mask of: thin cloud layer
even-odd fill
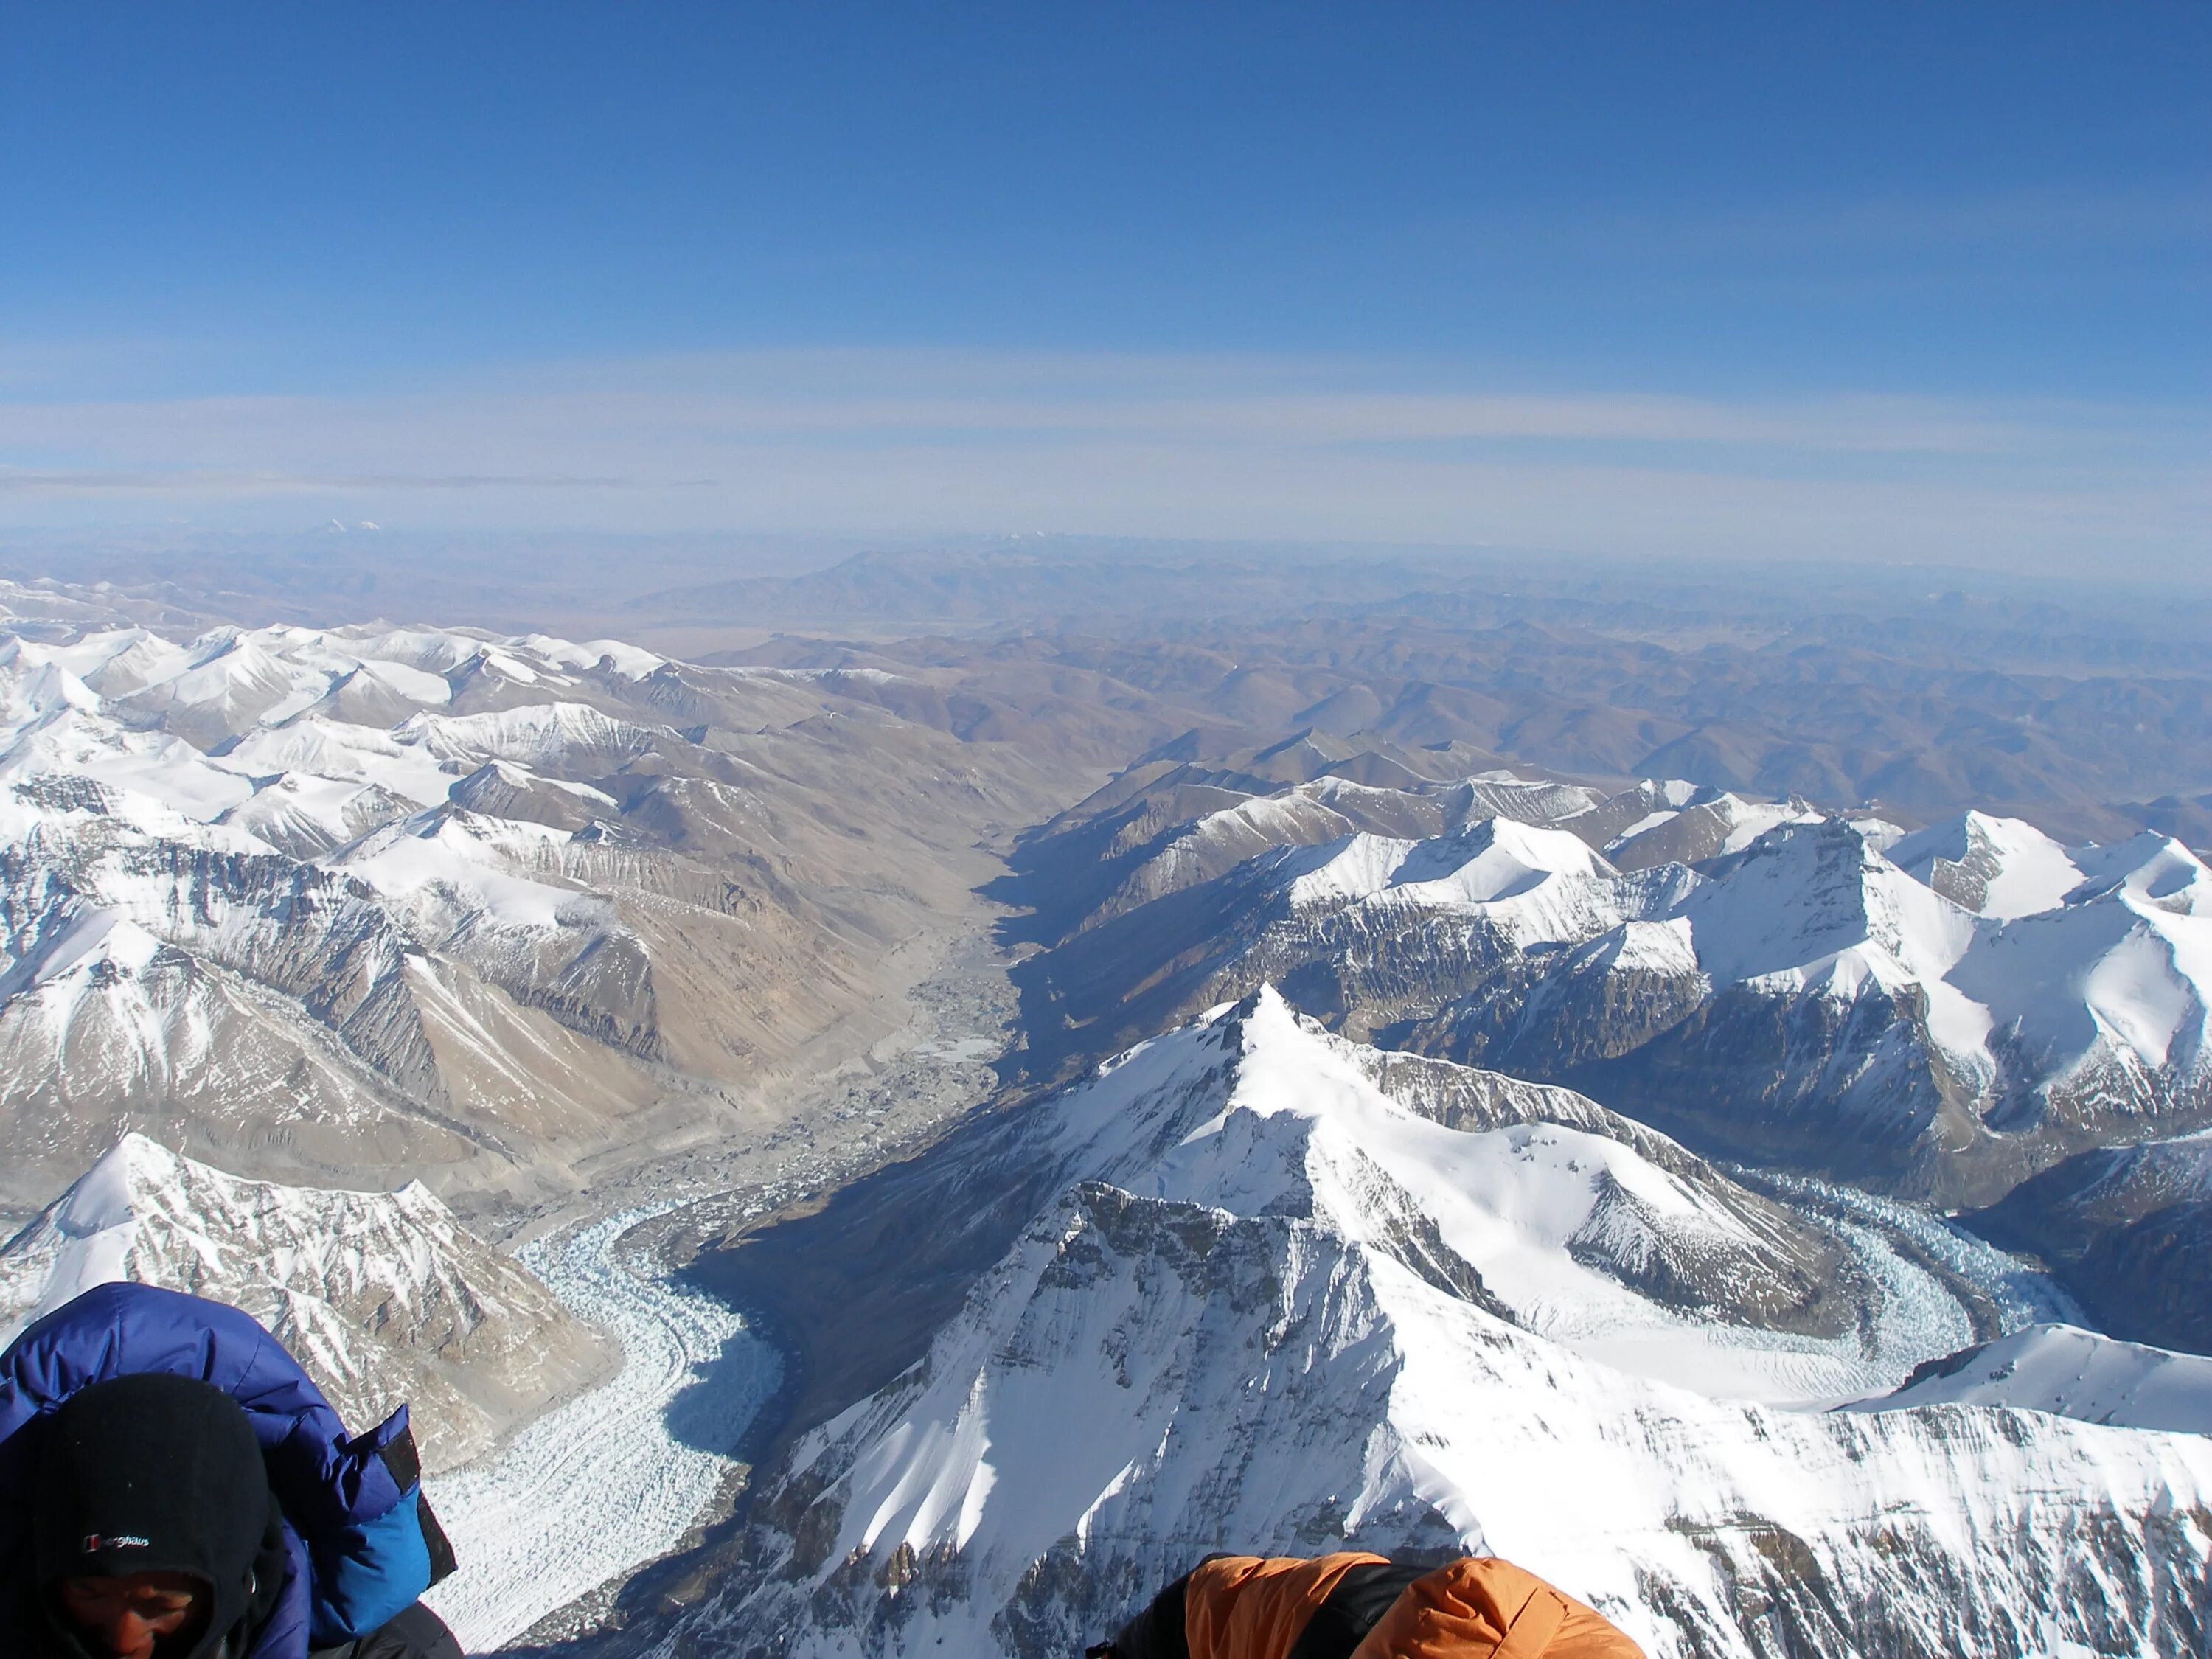
[[[458,527],[522,528],[558,521],[610,530],[838,531],[892,533],[1039,528],[1105,534],[1518,543],[1626,554],[1917,557],[2057,568],[2086,556],[2124,553],[2143,574],[2194,569],[2207,517],[2206,423],[2201,410],[1868,396],[1753,401],[1644,393],[1530,392],[1454,385],[1420,366],[1331,360],[842,351],[703,356],[532,367],[397,394],[0,402],[0,521],[21,526],[155,517],[289,526],[311,514]]]

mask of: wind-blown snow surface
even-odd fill
[[[1516,1319],[1566,1290],[1559,1242],[1545,1234],[1565,1164],[1486,1130],[1461,1137],[1361,1089],[1358,1066],[1267,996],[1145,1048],[1058,1101],[1078,1176],[1030,1224],[907,1374],[802,1437],[759,1486],[744,1577],[652,1638],[659,1652],[760,1650],[781,1656],[1071,1652],[1211,1550],[1479,1549],[1510,1557],[1596,1606],[1658,1656],[2192,1653],[2203,1650],[2212,1551],[2212,1442],[1985,1406],[1816,1413],[1722,1400],[1599,1362]],[[1637,1173],[1622,1184],[1676,1225],[1720,1228],[1691,1193]],[[1612,1152],[1588,1146],[1576,1158],[1623,1178]]]
[[[634,1211],[525,1248],[521,1258],[575,1316],[611,1330],[623,1346],[623,1369],[611,1382],[535,1421],[490,1461],[428,1483],[431,1500],[458,1551],[459,1570],[427,1597],[471,1652],[496,1648],[571,1601],[676,1547],[735,1463],[728,1453],[782,1381],[781,1357],[720,1302],[633,1267],[617,1254],[618,1241],[648,1212]],[[684,1422],[714,1425],[716,1444],[688,1444],[671,1428],[672,1408],[682,1395]]]
[[[337,1192],[241,1180],[129,1135],[0,1251],[0,1346],[26,1325],[99,1284],[125,1280],[156,1285],[234,1305],[261,1321],[300,1360],[355,1431],[366,1431],[405,1400],[429,1468],[445,1468],[481,1452],[515,1419],[538,1411],[591,1376],[597,1353],[592,1340],[526,1273],[468,1233],[441,1202],[417,1182],[395,1193]]]
[[[1850,1407],[1855,1411],[1942,1403],[2009,1406],[2123,1426],[2212,1434],[2212,1359],[2121,1341],[2075,1326],[2036,1325],[1922,1367],[1905,1384],[1887,1395]]]

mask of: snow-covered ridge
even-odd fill
[[[302,1363],[356,1431],[374,1425],[401,1401],[410,1401],[428,1464],[436,1469],[463,1462],[489,1446],[506,1428],[576,1387],[602,1363],[596,1343],[526,1272],[476,1238],[419,1182],[390,1194],[313,1189],[240,1180],[130,1134],[0,1251],[0,1346],[25,1325],[98,1284],[125,1280],[186,1291],[240,1308],[263,1322]]]
[[[1285,863],[1301,866],[1294,874],[1286,867],[1288,902],[1295,908],[1313,908],[1392,895],[1409,903],[1492,905],[1528,895],[1550,882],[1598,881],[1614,875],[1612,866],[1579,839],[1564,831],[1533,828],[1505,818],[1490,818],[1452,837],[1413,842],[1361,834],[1307,855],[1289,855]]]
[[[1632,922],[1684,921],[1700,973],[1715,988],[1742,984],[1790,993],[1819,988],[1847,1002],[1869,982],[1891,992],[1914,986],[1929,996],[1929,1036],[1963,1072],[1994,1077],[1996,1032],[2076,1065],[2102,1037],[2150,1069],[2165,1065],[2178,1039],[2195,1051],[2204,1030],[2205,986],[2212,983],[2212,872],[2179,844],[2149,834],[2113,848],[2075,849],[2055,880],[2041,850],[2017,880],[1996,879],[1997,911],[1980,915],[1891,861],[1852,823],[1790,821],[1673,884],[1621,884],[1609,864],[1568,834],[1493,820],[1444,840],[1407,843],[1363,836],[1285,858],[1277,884],[1293,911],[1311,911],[1382,901],[1494,915],[1547,887],[1558,896],[1512,909],[1516,928],[1532,914],[1546,928],[1529,943],[1577,945]],[[2073,988],[2087,1021],[2052,1006],[2047,990]]]
[[[2002,921],[2057,908],[2084,879],[2081,868],[2057,842],[2023,822],[1971,812],[1901,838],[1885,849],[1891,861],[1921,882],[1969,910]]]
[[[1395,1073],[1420,1109],[1440,1109],[1452,1085],[1312,1032],[1267,994],[1133,1052],[996,1134],[1003,1182],[1025,1181],[1041,1157],[1062,1181],[906,1374],[805,1434],[759,1482],[744,1574],[650,1640],[739,1650],[774,1637],[791,1657],[932,1650],[1042,1656],[1092,1640],[1208,1550],[1472,1549],[1505,1554],[1602,1609],[1657,1656],[1719,1659],[1798,1648],[1836,1656],[1969,1651],[2010,1659],[2082,1648],[2181,1654],[2204,1633],[2197,1588],[2212,1558],[2212,1440],[2091,1425],[2037,1410],[1959,1404],[1834,1413],[1747,1403],[1708,1332],[1703,1374],[1640,1346],[1616,1255],[1592,1267],[1560,1234],[1591,1216],[1590,1192],[1612,1182],[1659,1226],[1742,1247],[1747,1216],[1715,1208],[1721,1187],[1643,1158],[1589,1102],[1470,1082],[1466,1128],[1455,1129],[1377,1087]],[[942,1147],[947,1194],[972,1188],[984,1142]],[[2121,1575],[2138,1593],[2102,1599],[2060,1593],[2080,1573]],[[1582,1128],[1514,1114],[1578,1115]]]
[[[1893,1392],[1849,1409],[1889,1409],[1943,1403],[2018,1407],[2126,1427],[2212,1434],[2212,1358],[2112,1340],[2094,1332],[2064,1325],[2035,1325],[1923,1365]]]

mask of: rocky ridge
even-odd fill
[[[2021,1185],[1994,1206],[1967,1218],[1980,1232],[2005,1247],[2040,1256],[2105,1328],[2119,1337],[2212,1354],[2212,1136],[2200,1134],[2077,1154]]]

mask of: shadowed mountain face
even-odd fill
[[[2028,1251],[2044,1258],[2092,1316],[2116,1336],[2212,1355],[2212,1137],[2199,1136],[2079,1154],[2024,1183],[1994,1206],[1966,1218],[1974,1229],[2006,1248]]]

